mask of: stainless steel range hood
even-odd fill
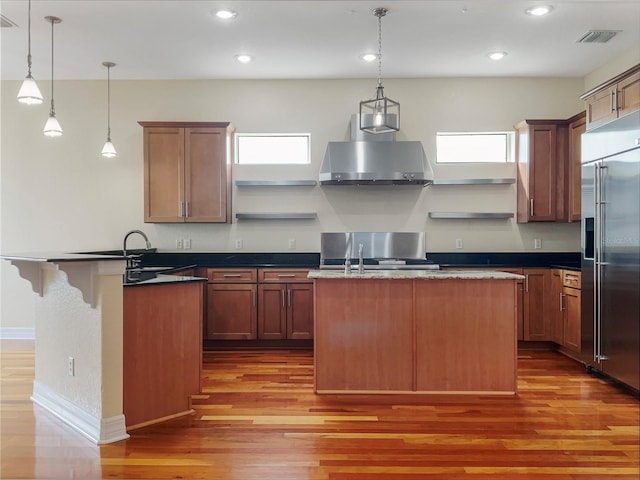
[[[359,130],[359,116],[355,113],[351,119],[351,142],[329,142],[325,154],[320,171],[319,180],[322,185],[417,185],[424,186],[433,183],[433,174],[422,145],[420,141],[394,141],[393,133],[378,135],[370,134]]]

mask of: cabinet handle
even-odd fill
[[[288,306],[291,307],[291,291],[289,288],[287,291]]]
[[[561,292],[559,296],[560,303],[560,307],[559,308],[561,313],[564,310],[563,305],[563,300],[564,294],[562,293]]]
[[[183,217],[183,202],[181,201],[178,202],[179,217]]]
[[[285,299],[285,290],[283,289],[282,291],[281,289],[282,304],[283,309],[285,306],[286,308]]]
[[[530,200],[530,216],[533,217],[534,215],[534,200],[532,197]]]
[[[617,90],[613,90],[611,93],[611,112],[613,112],[617,111]]]
[[[257,302],[256,301],[256,292],[257,291],[253,290],[252,295],[253,302],[253,306],[256,307]]]
[[[529,274],[525,274],[525,293],[528,293],[529,291]]]
[[[276,276],[281,277],[287,277],[292,278],[290,277],[295,277],[295,274],[279,274]]]
[[[228,278],[236,278],[241,277],[241,274],[223,274],[223,277]]]
[[[190,217],[190,202],[188,201],[186,201],[185,204],[186,205],[185,210],[185,217]]]

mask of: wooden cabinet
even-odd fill
[[[515,126],[516,137],[517,185],[517,222],[522,223],[541,221],[548,222],[568,222],[579,221],[581,217],[581,136],[586,127],[585,111],[565,120],[524,120]]]
[[[586,112],[581,113],[569,119],[568,132],[568,190],[567,194],[568,204],[568,222],[581,221],[581,200],[582,194],[581,190],[582,186],[581,175],[581,145],[582,135],[586,130]]]
[[[228,123],[196,122],[138,122],[143,126],[144,148],[144,221],[152,223],[177,223],[186,222],[231,223],[231,175],[230,152],[233,130]]]
[[[584,94],[581,98],[585,100],[586,104],[586,129],[591,130],[630,113],[640,110],[640,64],[636,66],[604,83]]]
[[[123,410],[128,430],[194,412],[191,408],[191,395],[201,393],[202,328],[204,286],[202,281],[184,282],[131,286],[123,288]]]
[[[313,282],[307,278],[308,269],[292,269],[288,270],[274,269],[259,269],[259,283],[258,338],[267,340],[300,339],[313,339]]]
[[[551,301],[552,305],[555,298],[556,306],[551,309],[551,340],[559,344],[564,343],[564,324],[563,303],[562,270],[558,269],[551,269],[551,291],[552,289]]]
[[[551,270],[547,268],[524,268],[523,273],[525,276],[524,307],[524,341],[546,341],[551,340],[552,336],[551,329],[551,320],[553,313],[551,308],[552,288],[552,277]]]
[[[206,326],[205,335],[208,340],[249,340],[257,338],[257,269],[207,269],[207,275],[209,282],[207,292]]]
[[[556,186],[558,153],[557,148],[557,125],[543,120],[526,120],[516,125],[517,177],[517,222],[522,223],[537,221],[556,221]]]
[[[552,284],[553,292],[552,296],[555,300],[557,304],[553,309],[552,320],[552,340],[559,345],[575,352],[580,352],[581,346],[581,293],[580,289],[581,279],[581,273],[567,270],[553,270],[553,279]]]
[[[307,278],[308,269],[251,268],[210,268],[200,273],[208,278],[206,327],[205,338],[209,340],[305,340],[313,338],[313,282]]]

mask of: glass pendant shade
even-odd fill
[[[54,114],[51,114],[47,120],[43,130],[44,134],[50,137],[57,137],[62,135],[63,131],[57,119]]]
[[[114,146],[111,141],[108,137],[107,140],[104,145],[102,150],[101,153],[102,156],[108,158],[112,158],[117,156],[117,153]]]
[[[30,105],[41,104],[43,101],[43,97],[36,83],[31,74],[28,74],[22,84],[17,96],[18,101],[25,104]]]
[[[400,104],[397,102],[384,96],[383,88],[380,84],[377,88],[377,93],[375,99],[360,102],[360,129],[369,133],[378,134],[399,131],[400,127]]]

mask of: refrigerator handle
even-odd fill
[[[599,280],[600,276],[599,272],[600,240],[600,177],[599,163],[595,163],[594,182],[595,180],[594,189],[594,266],[593,270],[594,300],[593,306],[594,310],[593,315],[594,330],[593,341],[593,348],[594,362],[599,363],[600,351],[600,330],[599,305],[600,301],[599,288]]]

